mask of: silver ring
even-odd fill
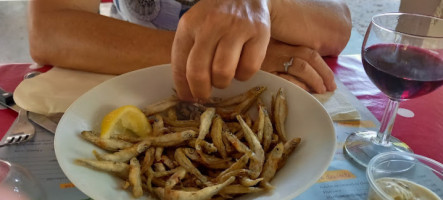
[[[27,79],[32,78],[40,74],[42,72],[36,71],[32,71],[30,72],[29,72],[24,75],[24,79]]]
[[[285,73],[288,73],[288,70],[290,66],[292,66],[294,58],[295,57],[291,57],[289,61],[284,63],[283,62],[284,68]]]

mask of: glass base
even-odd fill
[[[390,143],[383,145],[378,144],[372,141],[377,137],[377,131],[363,131],[361,132],[355,132],[348,136],[344,145],[344,148],[346,152],[353,160],[362,165],[366,167],[371,159],[371,158],[380,153],[394,151],[398,151],[413,152],[408,145],[396,138],[392,136],[390,138]]]

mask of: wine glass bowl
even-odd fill
[[[346,153],[354,160],[365,167],[373,156],[383,152],[396,151],[402,151],[411,152],[412,150],[404,143],[396,138],[391,136],[391,132],[395,119],[399,103],[405,100],[422,96],[432,92],[443,84],[443,19],[424,15],[401,13],[386,13],[384,14],[375,15],[372,19],[365,36],[362,47],[362,61],[364,69],[370,79],[389,99],[378,131],[362,131],[353,133],[348,136],[344,146]]]
[[[0,160],[0,199],[17,200],[46,200],[46,195],[40,184],[36,180],[32,174],[25,168],[17,164],[11,163],[7,161]]]
[[[443,84],[443,64],[442,59],[434,55],[433,51],[414,47],[409,47],[404,45],[388,44],[378,44],[364,49],[363,65],[367,75],[378,88],[391,99],[400,101],[421,96],[433,91]],[[392,52],[397,52],[394,54],[390,53]]]

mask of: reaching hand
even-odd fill
[[[221,1],[211,0],[201,0],[183,15],[178,25],[172,49],[172,61],[173,75],[178,96],[183,100],[192,101],[204,101],[210,97],[212,86],[219,88],[226,88],[231,82],[233,78],[242,81],[249,79],[259,70],[266,53],[266,47],[268,44],[270,36],[270,18],[269,11],[266,0],[225,0]]]
[[[288,80],[308,91],[319,93],[323,93],[327,91],[332,91],[336,89],[336,85],[334,81],[334,74],[317,51],[303,46],[294,46],[272,39],[271,38],[267,49],[267,53],[262,65],[261,69],[270,72]],[[292,65],[287,68],[287,73],[285,70],[284,63],[289,62],[293,57]]]

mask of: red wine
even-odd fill
[[[434,90],[443,84],[443,58],[442,54],[432,51],[410,46],[391,44],[378,44],[365,49],[363,53],[363,65],[367,74],[375,85],[390,98],[395,100],[408,99],[424,95]]]

